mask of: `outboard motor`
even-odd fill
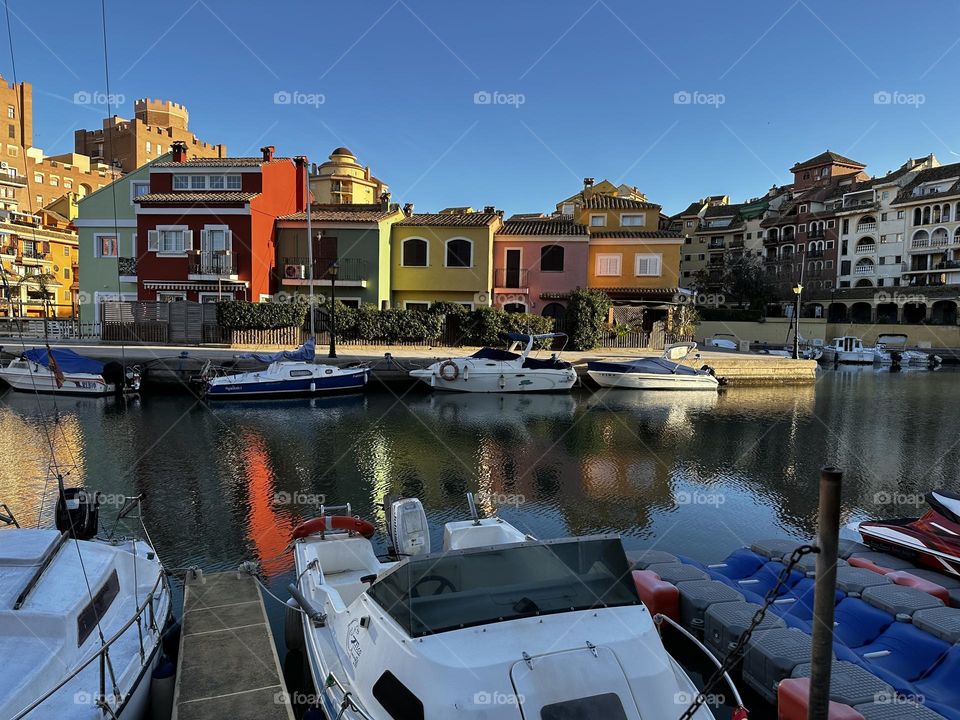
[[[392,502],[389,507],[388,518],[388,533],[393,545],[394,552],[398,557],[429,554],[431,549],[429,529],[425,512],[420,500],[415,498],[405,498]]]
[[[89,493],[81,488],[64,488],[58,499],[55,511],[55,524],[57,529],[67,533],[69,537],[78,540],[89,540],[95,537],[98,531],[99,523],[99,508],[102,499],[100,493]]]

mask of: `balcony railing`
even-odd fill
[[[869,232],[876,231],[877,227],[877,223],[862,223],[856,226],[856,233]]]
[[[729,244],[730,249],[739,248],[744,248],[744,240],[732,240]]]
[[[229,276],[237,274],[237,263],[235,255],[209,255],[201,253],[202,254],[190,258],[189,270],[189,274],[196,275]]]
[[[496,268],[494,272],[494,286],[498,288],[516,289],[528,287],[528,270],[516,268]]]
[[[137,276],[137,257],[118,257],[118,274],[121,276]]]
[[[715,241],[711,240],[708,245],[708,249],[714,250],[715,249],[723,249],[725,246],[725,241],[721,240],[719,241]]]
[[[369,263],[366,259],[358,258],[338,258],[321,257],[313,259],[313,271],[312,276],[315,281],[329,282],[331,278],[330,268],[335,261],[338,267],[336,277],[336,281],[353,282],[362,282],[370,279]],[[310,275],[309,258],[301,256],[283,257],[281,270],[283,279],[309,279]],[[302,275],[297,271],[302,267]],[[287,270],[292,266],[293,270]]]
[[[870,264],[869,265],[865,264],[866,265],[858,265],[854,267],[854,275],[870,275],[875,273],[875,269],[874,265]]]
[[[862,254],[875,253],[877,249],[877,244],[864,244],[862,245],[858,245],[855,249],[856,254]]]

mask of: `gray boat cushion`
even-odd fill
[[[960,609],[951,607],[940,607],[915,611],[912,621],[915,626],[949,643],[954,644],[960,642]]]
[[[831,664],[830,700],[853,706],[858,704],[871,703],[877,700],[895,696],[895,690],[890,685],[866,670],[850,662],[841,661]],[[810,677],[811,669],[811,663],[803,663],[793,668],[792,677]]]
[[[840,539],[838,543],[838,556],[844,559],[848,559],[850,555],[856,552],[869,552],[871,551],[870,547],[857,541],[846,539]]]
[[[664,551],[649,549],[629,551],[625,554],[635,570],[643,570],[647,569],[649,565],[664,563],[675,563],[680,561],[676,556]]]
[[[672,563],[659,563],[648,565],[646,570],[656,573],[664,581],[674,584],[687,581],[702,580],[710,579],[707,573],[692,565],[678,562]]]
[[[913,563],[907,560],[886,553],[870,551],[868,552],[854,552],[851,557],[861,558],[872,562],[876,565],[893,570],[908,570],[914,567]]]
[[[704,613],[704,641],[721,659],[725,658],[750,625],[756,612],[760,609],[760,605],[747,602],[723,602],[710,605]],[[781,618],[768,610],[761,622],[756,628],[752,637],[756,637],[767,630],[787,627]]]
[[[887,701],[855,706],[855,710],[863,716],[865,720],[945,720],[943,716],[924,706],[905,699],[894,702]]]
[[[809,662],[811,657],[811,637],[799,629],[791,628],[774,628],[751,638],[747,645],[743,660],[743,677],[747,684],[760,694],[768,702],[775,705],[777,686],[781,680],[790,676],[796,666],[802,663]]]
[[[754,541],[749,548],[754,552],[770,559],[779,561],[784,558],[789,556],[795,549],[805,543],[800,541],[782,538],[771,538]]]
[[[680,621],[686,628],[698,631],[704,628],[704,614],[707,608],[716,603],[725,603],[744,600],[744,596],[738,591],[722,582],[711,580],[693,580],[679,583],[677,586],[680,592]]]
[[[892,584],[867,588],[862,592],[862,597],[866,602],[895,616],[897,620],[908,622],[916,611],[931,608],[942,607],[944,604],[940,599],[914,588]]]
[[[818,555],[814,554],[809,554],[802,557],[795,567],[801,572],[805,573],[807,577],[814,577]],[[837,568],[849,567],[847,560],[837,557]],[[782,562],[786,563],[789,559],[789,555],[784,555]]]
[[[893,584],[891,580],[885,576],[864,568],[846,566],[837,568],[837,589],[854,597],[859,597],[865,588]]]

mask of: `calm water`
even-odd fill
[[[809,537],[815,528],[818,468],[829,463],[844,468],[844,520],[917,514],[910,496],[940,486],[959,490],[960,440],[960,372],[880,372],[869,368],[828,371],[815,387],[725,390],[719,396],[618,391],[525,397],[371,393],[358,397],[205,407],[184,396],[149,396],[124,406],[111,399],[59,399],[53,424],[54,401],[10,392],[0,397],[0,502],[7,502],[25,526],[37,523],[52,444],[69,485],[83,484],[108,494],[144,495],[144,518],[160,556],[170,568],[234,569],[242,560],[260,559],[274,589],[285,598],[293,562],[283,551],[295,524],[316,511],[309,496],[325,495],[329,503],[349,502],[360,516],[382,520],[381,502],[390,494],[417,496],[424,500],[439,548],[442,522],[466,517],[465,491],[477,492],[486,511],[499,503],[501,515],[523,530],[540,537],[609,532],[623,534],[627,547],[656,547],[713,562],[757,536]],[[44,522],[49,522],[51,502],[45,503]]]

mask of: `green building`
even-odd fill
[[[334,280],[329,270],[333,262],[337,262],[336,297],[349,306],[358,307],[362,304],[372,304],[380,308],[389,307],[391,297],[390,272],[390,241],[392,225],[405,216],[395,205],[384,202],[379,204],[313,205],[311,219],[313,272],[312,281],[315,294],[329,297]],[[282,292],[290,294],[307,294],[311,283],[306,214],[301,212],[279,218],[277,222],[277,262]]]
[[[136,210],[133,199],[148,192],[150,167],[154,162],[171,159],[169,153],[162,156],[81,199],[78,204],[78,217],[72,222],[78,229],[79,255],[79,302],[80,320],[85,333],[99,334],[102,302],[137,299],[137,284],[136,261],[138,251]]]

